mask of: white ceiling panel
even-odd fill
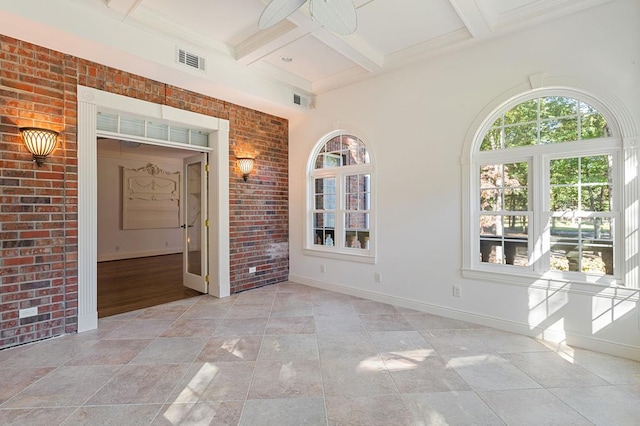
[[[358,9],[358,16],[359,20],[357,33],[364,39],[378,50],[385,55],[416,45],[464,28],[464,24],[448,0],[401,0],[389,1],[380,0],[371,2]]]
[[[313,36],[309,35],[290,44],[265,57],[266,61],[275,66],[279,67],[288,72],[299,76],[308,81],[317,81],[339,73],[354,66],[353,62]],[[281,58],[290,58],[292,62],[285,62]]]

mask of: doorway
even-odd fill
[[[196,287],[185,281],[185,277],[193,281],[194,274],[185,274],[184,257],[186,245],[185,238],[200,242],[192,236],[194,227],[190,226],[188,235],[180,225],[187,222],[201,221],[200,217],[191,219],[186,217],[181,201],[189,192],[194,193],[194,189],[185,186],[185,159],[193,158],[194,151],[153,145],[110,138],[99,137],[97,144],[98,237],[97,242],[98,261],[97,268],[97,305],[99,318],[119,314],[200,295],[205,292],[206,288]],[[152,222],[144,221],[144,217],[129,215],[125,224],[123,195],[129,191],[123,183],[125,178],[130,179],[135,170],[143,170],[135,174],[146,180],[140,182],[144,187],[137,189],[145,192],[136,192],[136,202],[152,206],[151,217]],[[157,186],[162,189],[173,183],[177,184],[179,192],[149,194],[149,186]],[[151,175],[144,172],[150,167],[164,176],[171,176],[173,180],[150,179]],[[159,218],[156,211],[160,208],[151,198],[166,199],[164,217]],[[186,211],[191,212],[207,208],[203,205]],[[163,226],[161,218],[175,221]],[[206,162],[206,155],[198,154],[197,159]],[[193,263],[193,256],[189,256],[189,262]]]
[[[105,112],[124,117],[133,117],[137,122],[141,119],[147,123],[166,123],[189,129],[195,129],[207,135],[205,143],[195,146],[190,139],[179,143],[150,139],[154,145],[209,152],[209,168],[207,188],[210,217],[207,232],[210,245],[215,248],[207,259],[210,268],[209,281],[209,294],[216,297],[228,297],[230,292],[229,214],[229,121],[110,93],[78,85],[77,107],[78,115],[77,136],[78,190],[78,332],[96,329],[98,325],[97,296],[97,136],[102,136],[144,142],[150,141],[148,137],[133,137],[125,132],[98,130],[97,118],[99,113]]]

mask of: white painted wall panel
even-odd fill
[[[633,0],[621,0],[504,38],[488,41],[473,48],[441,56],[429,62],[319,96],[315,112],[292,126],[290,134],[290,271],[292,280],[388,301],[532,335],[541,335],[559,342],[564,334],[569,343],[640,359],[640,335],[636,302],[626,302],[577,291],[547,296],[541,289],[462,278],[462,168],[460,160],[467,133],[483,109],[514,88],[528,84],[530,74],[547,73],[547,83],[554,79],[573,82],[575,89],[589,88],[592,94],[616,97],[636,121],[636,129],[640,122],[640,26],[640,3]],[[305,175],[304,166],[318,139],[336,128],[363,129],[359,135],[375,153],[377,178],[378,240],[378,261],[376,265],[357,264],[303,254]],[[453,298],[453,284],[462,286],[462,298]],[[383,283],[374,282],[374,272],[382,272]],[[326,265],[326,272],[321,273],[320,265]]]

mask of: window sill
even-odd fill
[[[314,249],[303,249],[303,254],[310,256],[321,257],[346,261],[363,263],[374,264],[376,263],[376,259],[374,255],[368,254],[358,254]]]
[[[615,299],[622,299],[632,301],[636,301],[640,300],[640,295],[638,289],[624,287],[620,280],[610,277],[600,277],[600,279],[591,281],[582,279],[574,279],[558,276],[552,272],[545,274],[536,274],[532,272],[526,272],[517,274],[509,271],[489,271],[485,270],[462,268],[462,274],[463,278],[481,280],[496,283],[508,285],[553,291],[566,292],[591,296],[605,297]]]

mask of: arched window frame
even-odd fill
[[[639,142],[634,123],[624,107],[613,96],[605,95],[605,102],[583,90],[557,86],[553,87],[515,88],[506,100],[493,107],[487,107],[470,130],[462,156],[463,172],[463,258],[462,271],[464,277],[511,284],[556,283],[594,284],[616,287],[622,285],[637,289],[640,284],[637,269],[640,260],[633,248],[638,246],[640,232],[637,203],[640,192],[640,180],[638,176]],[[572,272],[551,271],[544,251],[548,249],[548,237],[543,238],[548,217],[542,215],[547,208],[548,189],[543,189],[548,182],[549,168],[549,159],[563,157],[582,157],[597,154],[609,154],[613,157],[615,206],[615,233],[614,276]],[[531,225],[533,229],[529,242],[529,253],[533,261],[530,267],[522,268],[499,264],[490,264],[480,261],[479,202],[479,167],[481,162],[494,161],[512,162],[521,160],[530,162],[529,183],[533,186],[532,213],[536,215]],[[528,100],[548,96],[568,97],[584,101],[596,109],[606,120],[611,133],[610,137],[545,145],[539,153],[528,151],[537,151],[539,146],[488,151],[480,151],[480,146],[486,133],[500,115],[517,105]],[[532,76],[532,85],[538,76]]]
[[[370,146],[355,132],[344,130],[336,130],[326,135],[319,140],[312,151],[307,166],[307,197],[305,229],[304,254],[372,264],[376,262],[376,245],[375,184],[374,161]],[[348,247],[345,240],[349,231],[345,224],[345,214],[356,211],[346,209],[346,197],[345,190],[347,177],[355,175],[368,175],[368,199],[369,209],[361,211],[368,213],[369,223],[368,229],[369,235],[366,247],[362,243],[360,248]],[[316,179],[324,178],[335,179],[336,195],[334,240],[332,247],[325,244],[317,244],[317,238],[314,218],[314,214],[318,212],[315,199],[316,195],[315,186]],[[316,161],[322,150],[329,141],[342,136],[357,138],[365,147],[369,162],[364,164],[348,165],[343,165],[336,167],[315,168]]]

